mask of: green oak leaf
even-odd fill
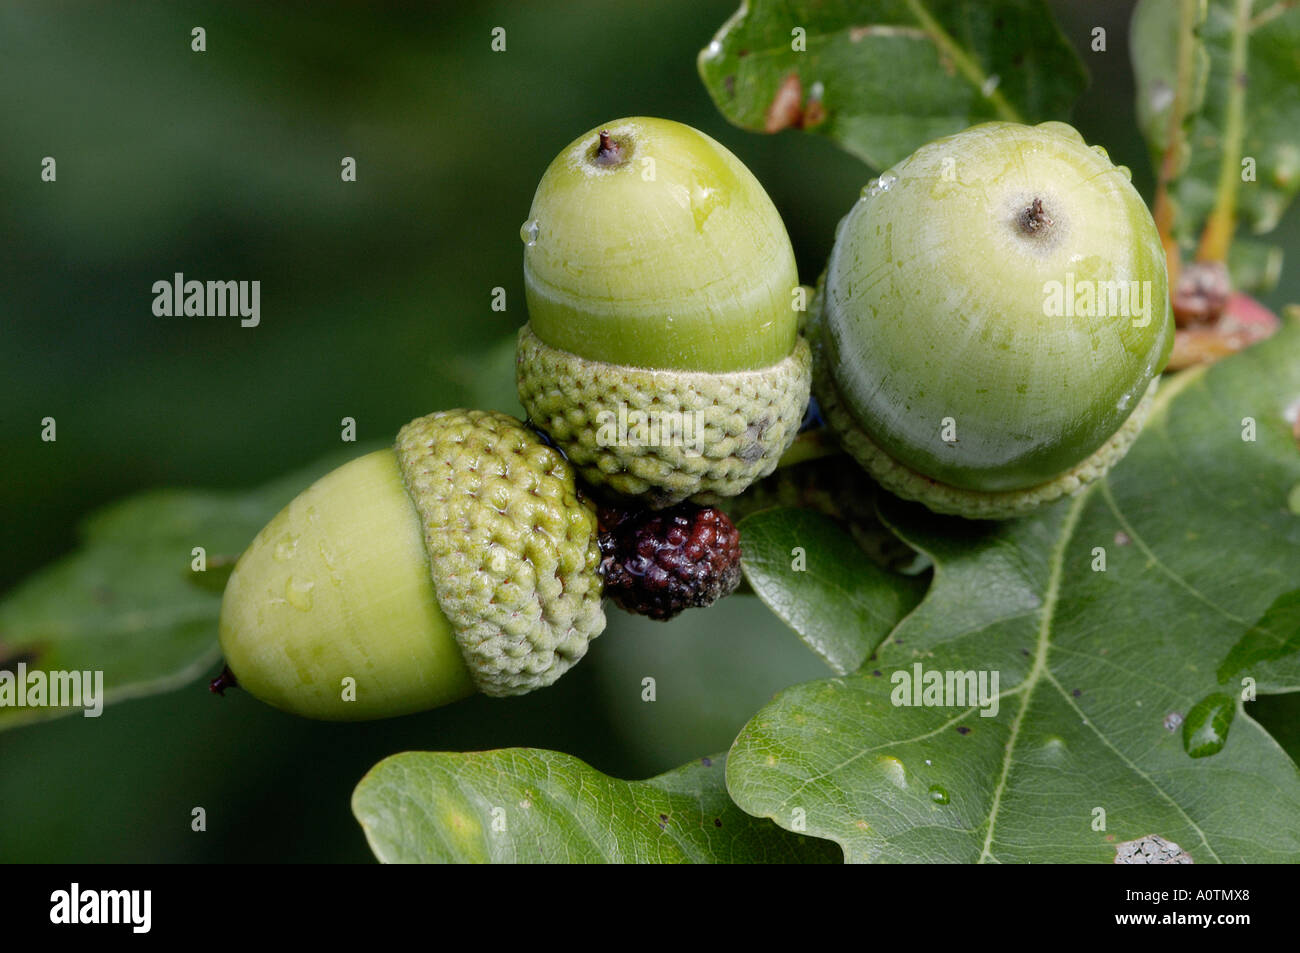
[[[815,512],[792,508],[776,508],[749,515],[739,525],[742,535],[742,566],[747,580],[760,599],[839,675],[856,671],[880,642],[919,601],[925,589],[926,579],[889,572],[872,561],[848,532],[829,517]]]
[[[725,755],[702,759],[646,781],[630,782],[608,777],[568,754],[534,749],[507,749],[467,753],[407,752],[380,761],[357,786],[352,799],[353,810],[376,857],[382,862],[613,863],[808,863],[837,861],[840,853],[832,845],[791,834],[739,810],[727,796],[724,778]]]
[[[102,672],[105,703],[170,691],[193,680],[212,667],[218,658],[217,625],[224,583],[243,548],[275,513],[320,475],[359,452],[351,450],[252,491],[239,493],[192,490],[154,490],[114,503],[92,515],[82,527],[80,548],[19,584],[0,601],[0,671]],[[0,707],[0,729],[50,717],[81,713],[81,708],[65,707]],[[200,573],[192,570],[194,547],[205,549],[207,569]]]
[[[905,540],[933,558],[936,577],[926,597],[878,649],[873,671],[797,686],[780,694],[751,720],[734,744],[728,764],[728,791],[746,811],[839,843],[851,861],[1111,862],[1117,844],[1155,834],[1177,844],[1197,862],[1300,861],[1300,772],[1281,746],[1245,711],[1238,687],[1219,684],[1219,666],[1300,578],[1300,517],[1287,507],[1288,495],[1300,479],[1300,456],[1288,417],[1300,396],[1300,324],[1292,318],[1277,336],[1207,369],[1185,372],[1163,382],[1152,417],[1126,459],[1102,482],[1027,519],[981,524],[935,516],[917,505],[882,501],[881,514]],[[951,706],[902,706],[919,664],[922,673],[984,673],[986,694],[940,696]]]
[[[1236,238],[1229,249],[1227,265],[1233,289],[1257,296],[1267,294],[1275,288],[1281,276],[1284,257],[1283,249],[1279,246],[1243,238]]]
[[[1265,727],[1300,768],[1300,691],[1287,694],[1260,696],[1246,708],[1247,713]]]
[[[895,163],[926,142],[982,121],[998,119],[1026,122],[1063,119],[1088,82],[1086,71],[1041,0],[840,0],[754,0],[742,4],[698,57],[698,67],[705,86],[725,118],[750,131],[774,132],[792,125],[824,135],[878,170]]]
[[[1217,669],[1219,682],[1226,683],[1235,676],[1246,675],[1256,678],[1267,692],[1300,691],[1300,590],[1293,590],[1279,596],[1268,608],[1263,615],[1233,646]]]
[[[1228,124],[1228,91],[1238,82],[1231,58],[1238,0],[1142,0],[1134,11],[1130,41],[1137,83],[1137,112],[1158,169],[1171,143],[1171,133],[1178,136],[1180,161],[1172,180],[1169,197],[1178,210],[1175,231],[1181,243],[1190,244],[1208,217],[1216,199]],[[1300,25],[1300,6],[1286,0],[1259,0],[1245,4],[1245,94],[1240,156],[1251,163],[1250,177],[1236,184],[1236,201],[1239,218],[1257,234],[1272,231],[1300,187]],[[1184,56],[1186,81],[1181,85],[1183,121],[1171,131],[1170,114],[1180,87],[1178,76],[1180,15],[1194,24]]]
[[[1157,163],[1175,141],[1177,145],[1174,154],[1183,158],[1182,166],[1172,171],[1179,173],[1185,169],[1188,149],[1187,124],[1170,122],[1176,105],[1185,116],[1202,109],[1210,60],[1203,44],[1196,38],[1195,31],[1205,20],[1207,0],[1138,0],[1130,24],[1130,52],[1136,88],[1136,111],[1139,125]],[[1180,55],[1184,61],[1185,78],[1180,82]]]

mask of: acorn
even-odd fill
[[[537,188],[522,236],[529,321],[518,335],[517,392],[531,422],[547,432],[588,482],[614,499],[659,509],[689,499],[704,503],[735,495],[772,470],[796,434],[809,396],[812,358],[799,332],[802,298],[794,256],[781,218],[759,182],[730,151],[702,132],[675,121],[637,117],[610,122],[575,139],[550,163]]]
[[[930,143],[870,183],[840,226],[810,321],[815,355],[815,389],[823,414],[843,445],[885,489],[942,513],[997,520],[1026,514],[1103,476],[1123,457],[1140,430],[1175,339],[1163,249],[1151,215],[1131,183],[1128,169],[1112,164],[1103,148],[1089,147],[1074,129],[1056,121],[1034,126],[994,121]]]
[[[219,637],[229,671],[240,687],[279,709],[318,719],[357,720],[401,715],[447,704],[479,691],[492,696],[518,695],[550,684],[581,659],[605,625],[596,514],[577,492],[573,470],[561,455],[515,418],[496,412],[450,410],[415,419],[400,430],[394,446],[350,461],[313,484],[270,521],[240,558],[224,591]]]

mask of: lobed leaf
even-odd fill
[[[894,164],[931,140],[991,119],[1033,122],[1064,118],[1087,83],[1086,71],[1041,0],[892,0],[824,2],[820,0],[754,0],[743,3],[698,57],[699,72],[716,105],[729,121],[747,130],[772,133],[793,126],[824,135],[878,170]]]
[[[1287,502],[1300,480],[1300,452],[1290,423],[1300,396],[1300,323],[1291,320],[1277,336],[1205,371],[1189,371],[1165,381],[1151,420],[1123,463],[1102,483],[1031,518],[994,525],[943,518],[901,501],[881,506],[882,514],[907,542],[933,557],[936,578],[925,598],[880,647],[871,671],[791,688],[758,713],[735,741],[728,764],[728,790],[746,811],[839,843],[851,861],[1111,862],[1118,844],[1155,835],[1177,844],[1197,862],[1300,861],[1300,773],[1285,751],[1241,706],[1254,678],[1259,692],[1296,690],[1295,672],[1294,589],[1300,574],[1300,518]],[[943,705],[900,706],[919,664],[922,672],[984,674],[987,692],[973,700],[950,694],[928,699]]]

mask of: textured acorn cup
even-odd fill
[[[573,472],[562,456],[511,416],[491,412],[450,410],[415,419],[400,431],[394,449],[376,451],[338,468],[305,490],[263,529],[239,561],[224,593],[219,642],[240,687],[275,707],[317,719],[356,720],[393,716],[438,707],[479,691],[496,696],[518,695],[552,683],[585,654],[589,642],[605,628],[595,512],[577,497]]]
[[[796,433],[809,396],[812,357],[798,330],[798,278],[793,253],[780,216],[757,180],[733,154],[705,134],[678,122],[630,117],[594,129],[566,147],[543,174],[523,231],[525,283],[530,322],[520,331],[517,362],[518,394],[530,420],[549,434],[591,485],[657,509],[691,498],[704,502],[735,495],[772,470]]]
[[[991,520],[1022,515],[1100,478],[1125,454],[1140,430],[1174,341],[1164,254],[1154,223],[1123,166],[1114,166],[1100,147],[1089,148],[1073,128],[1053,121],[1034,127],[1002,122],[983,124],[924,146],[872,184],[839,226],[834,249],[818,289],[809,335],[814,340],[816,392],[825,417],[845,447],[884,488],[943,513]]]

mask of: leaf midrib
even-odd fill
[[[1154,779],[1128,758],[1084,715],[1047,666],[1047,656],[1055,607],[1058,599],[1065,554],[1087,501],[1100,488],[1107,499],[1111,498],[1107,477],[1090,485],[1073,499],[1050,558],[1049,581],[1043,604],[1033,666],[1022,682],[1005,694],[1022,693],[1021,705],[1013,722],[1010,736],[1005,747],[1000,776],[993,793],[986,837],[977,862],[998,861],[991,851],[1001,799],[1007,783],[1020,729],[1034,690],[1044,675],[1080,715],[1096,737],[1129,768],[1146,781],[1174,808],[1200,837],[1202,844],[1215,860],[1219,859],[1202,830]],[[1183,372],[1159,388],[1146,427],[1150,429],[1166,424],[1164,416],[1175,397],[1190,385],[1200,380],[1205,368],[1195,368]]]
[[[1096,485],[1092,484],[1072,501],[1050,559],[1050,571],[1047,590],[1042,605],[1033,665],[1017,690],[1022,693],[1021,703],[1012,724],[1010,736],[1005,746],[1000,776],[993,793],[986,836],[977,862],[996,861],[991,850],[1002,795],[1006,787],[1019,733],[1034,690],[1046,670],[1047,649],[1050,643],[1051,624],[1058,598],[1064,563],[1064,555],[1081,515],[1083,507]]]

